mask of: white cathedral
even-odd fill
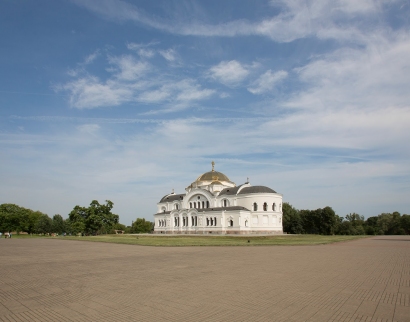
[[[157,205],[158,211],[154,216],[155,224],[154,233],[159,234],[283,234],[282,219],[282,195],[265,186],[253,186],[248,182],[238,186],[224,174],[213,169],[216,163],[212,162],[212,170],[201,175],[185,189],[187,193],[181,194],[172,193],[163,197]]]

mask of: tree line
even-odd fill
[[[88,207],[75,206],[66,219],[57,214],[50,218],[47,214],[29,209],[13,204],[0,204],[0,232],[23,232],[31,234],[47,234],[51,233],[62,234],[80,234],[92,235],[112,233],[116,230],[120,230],[126,233],[151,233],[154,228],[154,223],[138,217],[129,227],[119,223],[119,216],[112,213],[114,203],[106,199],[106,204],[100,204],[97,200],[93,200]],[[294,234],[351,235],[398,235],[410,234],[410,215],[395,212],[391,213],[384,213],[365,219],[357,213],[351,213],[343,217],[338,216],[331,207],[320,208],[315,210],[298,210],[288,203],[283,203],[283,232]]]
[[[93,200],[88,208],[76,205],[65,220],[61,215],[57,214],[51,218],[46,214],[39,211],[35,211],[13,204],[0,204],[0,232],[24,232],[30,234],[48,234],[53,233],[60,234],[76,234],[95,235],[113,233],[117,230],[123,231],[126,233],[150,233],[153,229],[153,223],[142,218],[137,218],[130,227],[119,223],[119,216],[112,213],[113,203],[107,199],[105,204],[100,204],[97,200]]]
[[[387,213],[382,213],[377,216],[368,217],[365,221],[364,217],[356,213],[351,213],[343,217],[337,215],[331,207],[320,208],[315,210],[298,210],[288,203],[283,203],[283,228],[284,232],[295,234],[350,235],[406,235],[410,234],[410,215],[405,214],[401,215],[399,212]]]

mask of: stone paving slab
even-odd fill
[[[328,245],[314,246],[201,247],[154,247],[85,242],[56,239],[0,239],[0,321],[370,321],[410,321],[410,236],[379,236],[365,239]]]

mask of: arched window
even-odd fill
[[[249,226],[248,225],[248,221],[246,219],[245,221],[245,227]]]
[[[190,202],[190,208],[192,208],[192,202]]]
[[[229,222],[229,226],[232,227],[233,227],[233,220],[230,220]]]
[[[217,219],[218,218],[214,217],[214,226],[218,225],[217,224]]]
[[[223,206],[226,207],[227,205],[227,201],[225,198],[223,201]]]
[[[178,210],[178,204],[175,204],[174,207],[174,209]]]
[[[256,202],[253,204],[253,211],[257,211],[258,210],[258,206]]]
[[[205,208],[205,201],[202,201],[202,208]]]
[[[263,210],[266,211],[267,211],[268,206],[266,202],[263,204]]]
[[[207,208],[209,208],[209,201],[207,201],[206,204],[207,204]]]
[[[194,208],[196,208],[196,202],[194,202]]]
[[[276,203],[273,203],[272,208],[273,211],[276,211]]]

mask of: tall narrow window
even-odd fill
[[[205,208],[205,201],[202,201],[202,208]]]
[[[276,211],[276,203],[273,203],[272,208],[273,211]]]
[[[263,204],[263,210],[266,211],[267,211],[268,206],[266,202]]]
[[[207,203],[207,208],[209,208],[209,201],[205,202]]]
[[[256,201],[253,205],[253,211],[257,211],[258,209],[258,207]]]
[[[233,226],[233,220],[230,220],[229,223],[232,228]]]
[[[226,207],[227,205],[227,201],[225,198],[223,201],[223,206]]]
[[[196,202],[194,202],[194,208],[196,208]]]
[[[218,225],[217,224],[217,219],[218,218],[214,217],[214,226]]]
[[[190,208],[192,208],[192,202],[190,202]]]

